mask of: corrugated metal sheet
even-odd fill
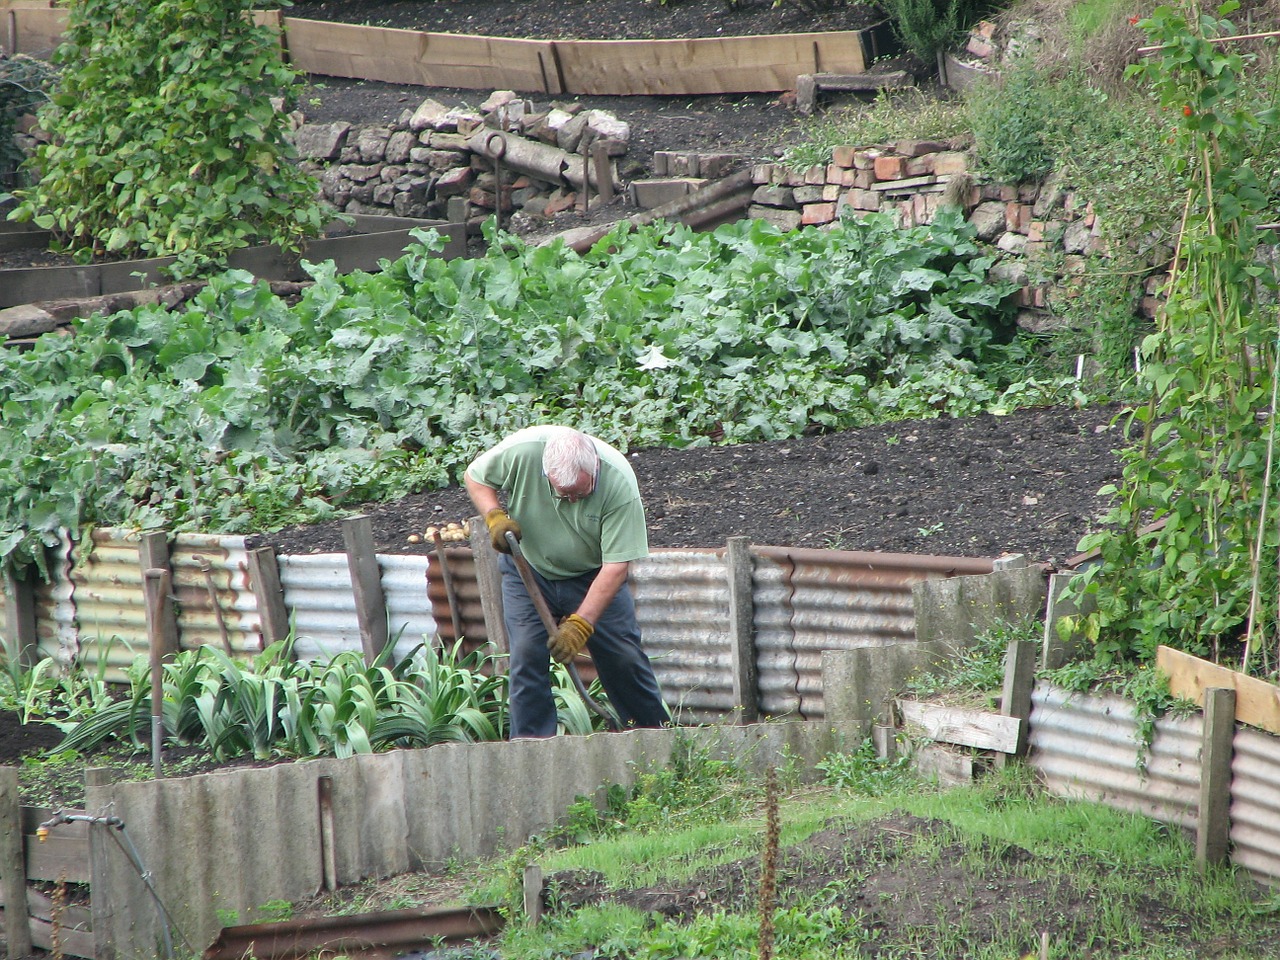
[[[83,669],[114,682],[125,682],[130,664],[149,649],[143,576],[140,564],[140,536],[135,532],[112,527],[92,530],[88,544],[67,542],[52,556],[52,579],[37,591],[37,633],[42,654],[53,656],[65,665],[78,658]],[[213,644],[243,658],[262,648],[256,601],[248,581],[244,537],[180,534],[173,541],[170,554],[171,594],[176,603],[180,647],[187,649]]]
[[[65,536],[59,548],[49,551],[50,579],[36,587],[36,633],[40,655],[50,657],[66,669],[73,663],[79,651],[79,640],[76,632],[71,575],[71,543]]]
[[[304,556],[278,556],[281,585],[296,636],[294,649],[296,658],[304,660],[326,659],[343,650],[362,650],[354,596],[346,554],[319,554]],[[388,624],[391,636],[397,639],[395,650],[396,656],[405,656],[426,637],[434,636],[436,628],[425,583],[427,561],[421,557],[378,555],[388,610]]]
[[[224,536],[184,533],[174,537],[170,553],[173,595],[177,603],[180,648],[191,649],[202,646],[217,646],[242,659],[261,651],[264,646],[256,598],[248,578],[248,558],[244,536]]]
[[[472,551],[469,547],[444,546],[444,562],[448,567],[453,594],[450,598],[438,556],[430,555],[426,577],[432,612],[442,642],[450,647],[460,636],[466,640],[465,648],[469,650],[489,642]],[[455,630],[453,621],[455,612],[459,620],[461,630]],[[456,611],[451,607],[456,602]]]
[[[755,640],[761,709],[770,715],[822,719],[825,715],[821,683],[822,651],[882,645],[914,640],[915,625],[912,584],[925,579],[991,573],[991,559],[944,557],[773,547],[752,547]],[[728,564],[725,549],[659,549],[631,566],[631,583],[644,642],[668,705],[686,722],[710,722],[733,713]],[[460,598],[466,629],[475,629],[482,614],[470,547],[454,547],[447,550],[455,592]],[[430,590],[442,634],[453,632],[444,587],[437,583]]]
[[[89,540],[77,542],[72,548],[69,575],[79,660],[84,669],[114,682],[125,682],[127,669],[136,657],[147,653],[146,612],[140,564],[140,538],[136,533],[113,528],[97,528],[91,531]]]
[[[1240,727],[1233,740],[1232,791],[1230,810],[1230,839],[1232,846],[1232,859],[1261,881],[1280,887],[1280,738],[1258,730]]]
[[[295,638],[294,648],[295,656],[303,660],[326,659],[345,649],[361,649],[359,632],[346,554],[317,554],[313,555],[284,555],[277,558],[281,585]]]
[[[211,943],[225,922],[225,911],[236,911],[243,920],[258,920],[270,900],[296,901],[312,895],[323,882],[318,778],[329,777],[334,816],[333,859],[340,884],[491,856],[551,827],[578,796],[595,794],[602,783],[630,784],[644,770],[666,761],[677,744],[690,739],[716,757],[730,758],[758,775],[791,757],[804,778],[816,775],[813,764],[844,742],[843,731],[825,724],[772,723],[687,730],[652,730],[500,743],[449,744],[340,759],[326,758],[262,768],[226,770],[209,775],[89,786],[85,800],[88,810],[108,810],[128,826],[128,837],[183,937],[195,945]],[[121,958],[156,957],[163,919],[129,859],[115,850],[103,860],[101,889],[95,876],[94,897],[106,926],[98,931]]]
[[[396,640],[395,649],[397,657],[407,656],[412,649],[420,644],[435,642],[437,626],[427,588],[427,557],[379,555],[378,559],[388,612],[388,624],[391,637]]]
[[[1198,814],[1202,723],[1200,718],[1164,718],[1158,721],[1148,755],[1145,775],[1138,770],[1139,742],[1135,706],[1118,696],[1071,693],[1042,683],[1035,686],[1030,724],[1029,762],[1041,772],[1049,789],[1061,796],[1094,800],[1194,830]]]
[[[822,651],[882,645],[914,639],[913,584],[924,579],[990,572],[992,560],[766,547],[751,548],[755,638],[760,705],[765,714],[820,719],[825,716],[821,685]],[[641,628],[667,702],[684,722],[711,721],[733,713],[728,564],[724,549],[660,550],[632,567],[632,582]],[[105,668],[109,678],[119,680],[135,656],[148,648],[137,535],[116,530],[96,530],[88,556],[76,549],[68,575],[69,603],[45,598],[57,630],[48,639],[51,649],[79,652],[87,669]],[[242,657],[262,649],[261,629],[243,538],[182,534],[175,539],[171,557],[181,646],[219,645]],[[278,557],[284,601],[295,632],[295,655],[302,659],[324,659],[341,651],[362,649],[346,554]],[[437,558],[378,555],[396,655],[403,656],[429,637],[452,643],[454,628]],[[445,552],[468,650],[483,642],[483,616],[471,548],[452,544]],[[581,670],[588,682],[594,671]]]
[[[760,708],[770,716],[795,715],[807,720],[826,717],[822,694],[821,661],[823,651],[880,646],[915,640],[912,584],[926,579],[991,572],[994,563],[990,559],[944,557],[773,547],[753,547],[753,594]]]
[[[683,722],[701,722],[733,712],[733,699],[727,562],[723,551],[701,550],[660,550],[631,566],[631,583],[645,648],[651,659],[663,696],[677,718]]]

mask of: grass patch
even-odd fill
[[[839,146],[868,146],[902,139],[971,140],[970,125],[962,101],[942,99],[916,90],[902,91],[881,91],[869,102],[834,107],[815,118],[806,130],[807,142],[790,147],[780,162],[795,170],[829,162],[833,148]]]
[[[1197,870],[1189,841],[1155,821],[1094,804],[1051,798],[1024,772],[1006,771],[971,787],[943,792],[906,776],[870,797],[856,778],[840,777],[850,761],[827,759],[828,784],[791,788],[779,799],[783,838],[777,864],[778,905],[772,916],[777,956],[794,958],[917,957],[1000,960],[1036,952],[1045,932],[1054,958],[1135,958],[1173,960],[1209,955],[1236,960],[1272,955],[1280,944],[1275,922],[1280,900],[1232,869]],[[480,868],[466,902],[508,902],[518,917],[520,867],[536,860],[550,883],[549,913],[536,928],[513,922],[501,942],[501,954],[510,959],[574,955],[647,958],[755,958],[760,924],[757,887],[766,825],[759,784],[747,780],[742,787],[758,804],[733,818],[711,817],[667,829],[623,830],[556,850],[539,843]]]

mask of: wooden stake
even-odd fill
[[[995,761],[996,768],[1003,768],[1011,759],[1025,755],[1031,707],[1038,642],[1011,640],[1007,648],[1006,667],[1001,705],[1001,714],[1021,720],[1014,754],[996,754]]]
[[[470,519],[470,539],[486,634],[489,643],[494,653],[503,654],[509,652],[508,642],[505,630],[501,589],[501,574],[498,567],[497,555],[491,543],[486,523],[482,517],[476,516]]]
[[[4,918],[8,957],[13,960],[33,953],[26,899],[26,875],[17,767],[0,767],[0,881],[3,885],[4,905]]]
[[[170,657],[180,649],[177,615],[173,604],[166,602],[148,610],[154,614],[154,623],[148,623],[149,643],[157,647],[160,657]],[[139,560],[144,579],[150,570],[162,570],[170,579],[165,588],[165,598],[169,596],[171,585],[169,535],[164,531],[154,531],[142,535],[139,551]]]
[[[1202,737],[1199,807],[1197,820],[1196,853],[1197,866],[1203,873],[1210,865],[1224,862],[1228,858],[1230,824],[1229,813],[1231,785],[1231,765],[1235,724],[1236,690],[1216,687],[1207,689],[1204,696],[1204,725]]]
[[[526,922],[535,926],[541,919],[543,915],[542,891],[543,885],[543,875],[541,867],[535,864],[531,864],[524,867],[523,878],[523,900]]]
[[[368,516],[362,515],[344,520],[343,532],[365,660],[371,666],[385,649],[389,641],[385,596],[382,588],[380,571],[373,541],[371,522]]]
[[[755,723],[759,717],[759,701],[754,626],[753,563],[747,537],[730,537],[727,542],[726,558],[728,567],[730,619],[729,627],[732,668],[733,701],[738,712],[739,723]]]
[[[144,585],[150,666],[151,696],[151,736],[153,775],[157,780],[162,777],[163,710],[163,664],[166,657],[162,640],[164,613],[170,591],[170,575],[168,569],[147,569],[144,575]]]
[[[289,634],[289,619],[280,580],[278,562],[274,548],[268,546],[255,549],[248,553],[249,580],[257,602],[263,648],[277,641],[285,639]]]

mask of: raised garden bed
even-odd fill
[[[341,274],[357,270],[377,271],[379,259],[396,259],[411,241],[410,231],[419,228],[434,228],[448,239],[441,255],[448,259],[466,254],[465,224],[440,221],[357,215],[351,228],[339,225],[323,238],[311,241],[302,255],[288,253],[271,244],[236,251],[228,257],[228,267],[250,271],[259,280],[300,281],[308,278],[300,263],[332,260]],[[50,300],[91,297],[142,289],[171,282],[163,272],[176,258],[156,258],[64,266],[23,266],[0,269],[0,308]],[[49,241],[49,233],[25,225],[0,222],[0,252],[10,252],[26,248],[45,249]],[[350,229],[348,234],[339,235],[337,230]]]

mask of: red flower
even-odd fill
[[[1192,116],[1193,111],[1191,105],[1185,105],[1183,109],[1184,116],[1188,117]]]
[[[1128,19],[1131,26],[1136,26],[1138,23],[1140,18],[1137,16],[1132,16]]]

